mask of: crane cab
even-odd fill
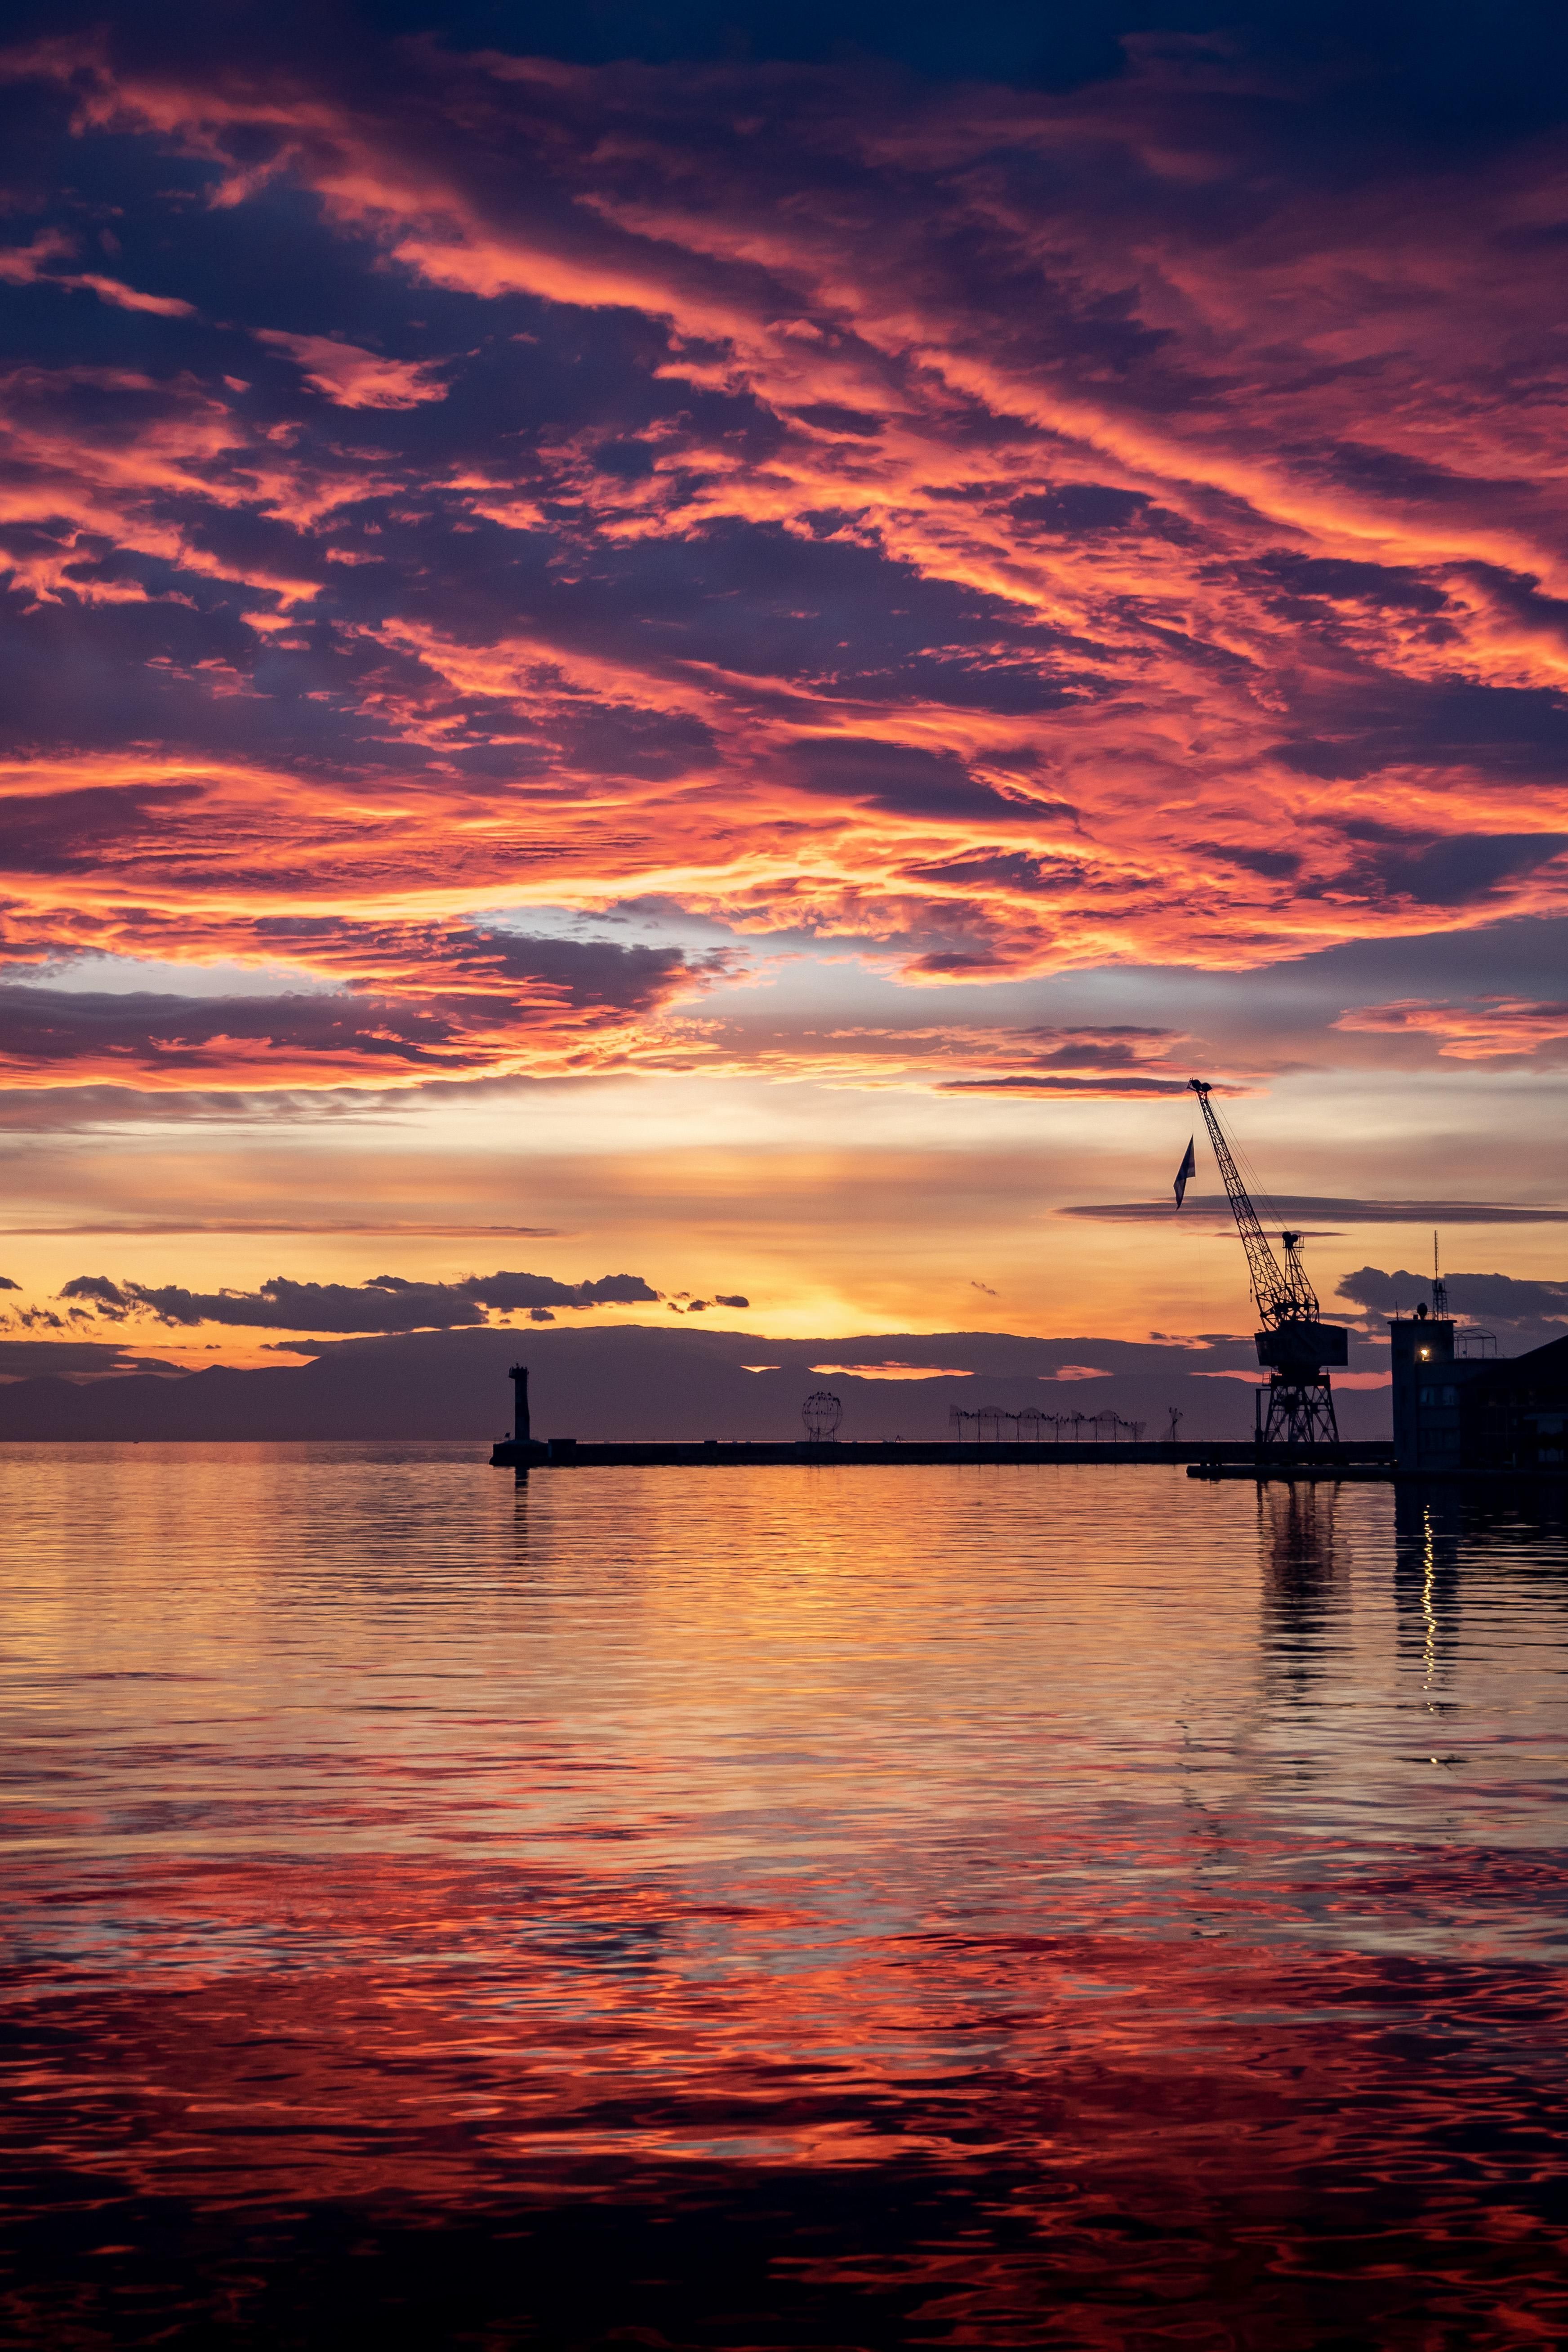
[[[1348,1333],[1345,1328],[1329,1325],[1321,1321],[1304,1319],[1283,1322],[1272,1328],[1255,1333],[1258,1363],[1272,1369],[1300,1372],[1304,1367],[1344,1367],[1348,1361]]]

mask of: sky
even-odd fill
[[[1429,1271],[1434,1225],[1462,1309],[1526,1344],[1568,1327],[1561,1141],[1568,1053],[1568,461],[1563,436],[1566,33],[1554,11],[1088,6],[580,7],[386,7],[12,8],[0,63],[4,632],[0,760],[0,1265],[5,1367],[262,1364],[312,1336],[689,1318],[764,1335],[1001,1332],[1167,1343],[1251,1328],[1244,1265],[1207,1155],[1179,1221],[1169,1190],[1207,1076],[1262,1188],[1301,1223],[1324,1303],[1373,1333]]]

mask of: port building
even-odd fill
[[[1455,1323],[1418,1307],[1413,1316],[1391,1319],[1392,1398],[1395,1459],[1399,1472],[1512,1473],[1563,1477],[1568,1454],[1568,1336],[1514,1359],[1499,1359],[1489,1335],[1461,1330],[1457,1346]]]

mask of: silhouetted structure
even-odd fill
[[[1285,1446],[1294,1451],[1338,1447],[1339,1438],[1328,1367],[1346,1364],[1348,1343],[1345,1328],[1322,1323],[1319,1301],[1301,1262],[1300,1232],[1280,1233],[1286,1265],[1282,1270],[1265,1233],[1212,1101],[1210,1083],[1194,1078],[1188,1083],[1197,1097],[1247,1261],[1249,1280],[1263,1328],[1255,1334],[1258,1362],[1270,1370],[1268,1389],[1257,1391],[1257,1440],[1260,1452]],[[1192,1147],[1176,1192],[1179,1208]]]
[[[836,1438],[842,1420],[843,1409],[841,1399],[826,1390],[818,1390],[806,1398],[802,1407],[802,1418],[807,1439],[813,1443],[830,1442]]]
[[[528,1387],[529,1370],[526,1366],[513,1364],[509,1374],[514,1387],[514,1427],[512,1438],[496,1448],[492,1455],[492,1463],[503,1458],[514,1467],[520,1483],[526,1481],[529,1465],[545,1462],[549,1457],[549,1447],[531,1438]]]
[[[1074,1442],[1081,1443],[1087,1429],[1090,1442],[1142,1442],[1146,1422],[1126,1420],[1110,1409],[1089,1416],[1081,1412],[1048,1412],[1037,1408],[1025,1408],[1016,1412],[995,1407],[967,1409],[950,1407],[949,1426],[961,1440],[968,1424],[973,1424],[975,1442],[998,1444],[1009,1441],[1004,1434],[1004,1424],[1010,1424],[1010,1442],[1039,1444],[1049,1429],[1052,1442],[1060,1444],[1064,1426],[1072,1429]]]
[[[1401,1471],[1500,1473],[1568,1477],[1568,1337],[1554,1340],[1513,1360],[1485,1351],[1491,1334],[1459,1332],[1450,1318],[1432,1315],[1423,1305],[1411,1318],[1394,1317],[1390,1325],[1395,1457]]]
[[[526,1368],[518,1364],[510,1370],[514,1385],[516,1434],[499,1440],[490,1454],[492,1466],[514,1468],[521,1480],[531,1467],[687,1466],[775,1466],[793,1462],[820,1465],[971,1464],[1057,1465],[1074,1462],[1110,1465],[1200,1463],[1217,1474],[1254,1460],[1251,1444],[1225,1442],[1189,1445],[1144,1442],[1144,1422],[1125,1420],[1114,1412],[1047,1413],[1031,1406],[1014,1412],[996,1407],[953,1414],[954,1427],[975,1426],[974,1438],[837,1440],[843,1402],[826,1390],[816,1391],[801,1408],[805,1434],[802,1439],[586,1440],[559,1435],[543,1442],[531,1438]],[[1342,1450],[1344,1461],[1373,1460],[1386,1452],[1382,1446],[1349,1444]]]

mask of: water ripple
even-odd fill
[[[542,1474],[520,1489],[457,1447],[11,1448],[0,1468],[14,1564],[1,1612],[6,2328],[21,2346],[681,2345],[1513,2346],[1563,2335],[1565,1541],[1560,1522],[1380,1489],[1209,1487],[1159,1470],[960,1468]]]

